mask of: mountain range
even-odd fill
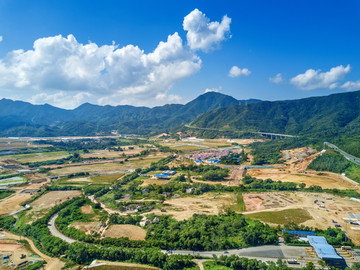
[[[202,113],[221,107],[227,107],[233,105],[247,104],[261,101],[256,99],[242,100],[238,100],[230,96],[214,92],[210,92],[202,95],[184,105],[178,104],[171,104],[152,108],[123,105],[115,106],[102,106],[86,103],[72,110],[67,110],[55,107],[47,104],[43,105],[35,105],[21,101],[14,101],[7,99],[0,99],[0,136],[33,136],[94,135],[98,133],[108,134],[113,130],[118,130],[119,133],[127,133],[148,134],[152,132],[165,131],[178,126],[189,123]]]
[[[354,91],[326,96],[306,98],[297,100],[277,101],[272,102],[266,101],[249,104],[237,105],[230,106],[209,111],[201,115],[192,122],[190,126],[213,129],[224,129],[242,131],[255,131],[270,132],[294,135],[303,135],[320,136],[324,138],[330,138],[335,136],[347,134],[352,135],[356,135],[360,134],[360,91]]]
[[[86,103],[72,110],[67,110],[48,105],[33,105],[26,102],[4,99],[0,100],[0,136],[61,136],[94,135],[99,133],[107,134],[116,129],[119,133],[154,134],[171,130],[184,129],[184,125],[190,123],[190,126],[207,129],[217,129],[248,132],[253,131],[271,132],[298,135],[319,136],[327,138],[345,134],[355,135],[360,134],[360,91],[355,91],[326,96],[282,101],[238,100],[230,96],[214,92],[205,93],[184,105],[178,104],[171,104],[152,108],[123,105],[115,106],[102,106]]]

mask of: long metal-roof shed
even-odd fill
[[[292,230],[288,230],[284,229],[281,231],[286,232],[287,232],[294,235],[305,235],[316,236],[316,233],[311,231],[306,231]]]
[[[342,257],[338,255],[333,247],[327,243],[326,239],[322,236],[308,236],[308,239],[310,244],[315,250],[320,258],[326,260],[338,260],[343,259]]]

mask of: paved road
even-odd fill
[[[270,136],[271,138],[276,137],[274,138],[279,137],[283,137],[281,138],[288,137],[293,138],[297,137],[297,136],[285,134],[272,133],[264,132],[252,132],[255,134],[266,136]]]
[[[228,132],[233,130],[224,130],[218,129],[208,128],[204,128],[196,127],[188,125],[185,125],[185,127],[192,129],[207,130],[213,131]]]
[[[358,158],[347,153],[342,150],[335,145],[332,144],[328,142],[324,142],[324,145],[328,146],[328,147],[333,149],[334,150],[338,152],[342,155],[348,160],[351,162],[356,163],[354,164],[360,165],[360,158]]]
[[[280,245],[267,245],[265,246],[261,246],[239,249],[235,249],[224,251],[201,251],[179,250],[163,250],[162,252],[169,254],[192,255],[197,255],[212,258],[214,254],[215,256],[228,255],[235,255],[243,257],[249,257],[258,259],[264,261],[275,261],[279,258],[285,259],[303,257],[307,260],[314,260],[314,258],[310,258],[306,252],[305,247],[299,247]],[[55,214],[49,219],[48,223],[51,234],[62,239],[64,241],[68,243],[76,242],[76,240],[70,238],[62,233],[57,229],[55,225],[55,221],[59,214]]]
[[[76,242],[78,241],[76,240],[75,240],[65,235],[58,230],[55,225],[55,221],[58,216],[57,212],[56,214],[55,214],[51,217],[50,218],[48,222],[48,226],[51,234],[54,236],[58,237],[64,241],[71,244],[71,243]]]
[[[225,256],[235,255],[243,257],[255,258],[264,261],[275,261],[279,258],[286,259],[295,259],[301,257],[309,261],[318,260],[318,258],[311,258],[306,252],[305,247],[301,247],[280,245],[268,245],[264,246],[251,247],[240,249],[233,249],[225,251],[200,251],[180,250],[162,251],[169,254],[192,255],[197,255],[212,258],[215,254],[216,256],[227,255]]]

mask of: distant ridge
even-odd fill
[[[36,136],[93,135],[99,132],[109,133],[113,130],[117,130],[121,133],[130,133],[147,134],[152,132],[165,131],[180,125],[187,124],[203,113],[218,108],[235,105],[252,103],[261,101],[256,99],[244,100],[237,100],[230,96],[214,92],[209,92],[202,95],[184,105],[178,104],[170,104],[153,108],[143,107],[137,107],[128,105],[110,106],[102,106],[86,103],[72,110],[67,110],[55,107],[47,104],[43,105],[34,105],[27,102],[4,99],[0,99],[0,136]]]
[[[196,118],[190,125],[203,128],[214,128],[219,129],[226,128],[231,130],[246,131],[258,131],[279,133],[295,135],[318,135],[324,137],[330,137],[341,134],[350,134],[355,135],[360,134],[360,91],[355,91],[320,97],[313,97],[296,100],[278,101],[272,102],[266,101],[242,105],[235,105],[224,108],[219,108],[205,113]]]

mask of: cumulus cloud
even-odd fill
[[[360,80],[356,81],[348,81],[341,85],[340,88],[347,90],[360,90]]]
[[[343,65],[339,65],[339,66],[331,68],[328,72],[321,72],[321,70],[308,69],[305,73],[297,75],[298,76],[293,77],[290,81],[294,86],[300,89],[304,90],[325,89],[325,88],[332,89],[337,87],[340,80],[344,78],[346,74],[350,72],[351,67],[348,64],[345,68]]]
[[[229,77],[236,78],[234,77],[248,76],[252,73],[251,72],[250,70],[246,68],[242,68],[242,69],[237,66],[233,66],[230,70],[228,74]]]
[[[3,36],[0,35],[0,42],[4,41],[3,40]]]
[[[206,17],[204,13],[195,8],[191,13],[186,16],[183,21],[183,28],[187,33],[187,42],[190,48],[194,50],[199,50],[208,51],[214,48],[222,41],[226,39],[229,33],[230,29],[231,18],[225,15],[220,23],[216,21],[210,23],[210,19]]]
[[[283,74],[279,73],[277,74],[273,77],[271,77],[268,79],[272,82],[276,84],[279,84],[285,81],[284,80],[282,77],[282,75]]]
[[[29,101],[30,102],[34,104],[38,104],[49,103],[55,106],[67,109],[72,109],[82,104],[86,98],[90,97],[93,95],[87,92],[80,92],[74,95],[68,92],[61,91],[53,94],[41,93],[35,95],[30,98]]]
[[[215,88],[208,88],[206,89],[205,89],[204,93],[215,92],[219,92],[219,89]]]
[[[80,44],[72,34],[66,37],[57,36],[38,39],[34,43],[33,49],[28,51],[20,50],[12,51],[4,58],[0,60],[0,87],[9,89],[13,88],[26,90],[49,91],[86,91],[96,95],[106,95],[110,100],[127,98],[142,101],[142,105],[148,103],[150,99],[155,99],[160,93],[163,98],[176,82],[198,71],[201,66],[201,59],[190,51],[185,49],[178,33],[169,35],[166,42],[160,42],[154,51],[147,54],[137,46],[129,45],[120,48],[114,44],[99,46],[94,43]]]
[[[138,47],[130,44],[122,47],[114,43],[100,46],[92,42],[85,44],[81,43],[71,34],[65,37],[60,35],[36,39],[31,50],[15,50],[8,53],[4,58],[0,59],[0,86],[2,90],[11,92],[10,96],[22,96],[36,103],[47,102],[51,104],[69,108],[83,101],[96,102],[100,104],[126,104],[154,106],[170,102],[175,103],[183,101],[180,96],[169,93],[173,85],[200,70],[202,62],[199,56],[195,54],[195,49],[208,50],[226,38],[228,32],[231,19],[225,16],[221,22],[212,22],[202,13],[196,9],[184,18],[184,28],[187,32],[187,47],[177,32],[168,36],[167,40],[159,42],[157,46],[153,51],[146,53]],[[63,102],[60,100],[70,98],[71,102]]]

